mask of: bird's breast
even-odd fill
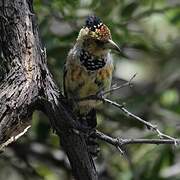
[[[65,81],[66,90],[70,91],[70,94],[76,95],[80,98],[84,97],[98,93],[98,91],[108,88],[109,88],[111,82],[113,67],[114,66],[110,64],[105,66],[102,68],[95,71],[87,71],[86,68],[81,65],[74,64],[71,64],[71,67],[68,67],[67,73]]]
[[[113,64],[108,62],[103,67],[96,70],[87,70],[87,68],[77,60],[74,60],[69,63],[66,67],[65,87],[67,96],[72,99],[78,98],[79,99],[92,95],[94,95],[102,91],[105,91],[109,89],[111,84],[112,75],[113,69]],[[88,108],[92,108],[96,106],[100,103],[94,100],[87,100],[85,101],[81,101],[77,103],[80,108],[83,109],[87,110]]]
[[[104,67],[106,63],[107,60],[106,57],[102,57],[96,58],[98,57],[93,56],[86,51],[82,49],[80,52],[79,58],[80,60],[81,65],[85,67],[88,71],[95,71]]]

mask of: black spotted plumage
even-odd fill
[[[85,27],[87,27],[93,31],[97,30],[96,29],[96,28],[100,28],[103,23],[102,23],[101,19],[96,16],[88,16],[85,23]]]
[[[113,62],[110,53],[110,49],[113,49],[113,47],[107,45],[112,42],[111,34],[109,29],[98,17],[94,16],[89,16],[86,20],[84,25],[80,31],[74,46],[70,51],[68,55],[64,70],[64,93],[68,100],[77,121],[81,122],[82,126],[86,126],[90,129],[94,129],[97,125],[96,118],[96,107],[103,102],[98,100],[94,100],[86,99],[86,97],[93,95],[109,90],[110,88],[112,78],[113,66]],[[93,143],[90,141],[89,134],[85,142],[92,147]],[[84,100],[80,100],[84,98]]]
[[[105,58],[99,58],[98,60],[98,58],[91,55],[86,51],[82,49],[80,55],[80,61],[81,63],[87,70],[94,71],[104,67],[106,63],[106,62]]]

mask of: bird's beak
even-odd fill
[[[115,42],[110,39],[109,39],[106,45],[106,47],[110,49],[115,50],[118,52],[122,52],[120,48]]]
[[[106,45],[106,48],[111,49],[116,51],[123,57],[128,58],[121,49],[113,40],[109,39]]]

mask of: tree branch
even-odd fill
[[[61,140],[61,144],[68,156],[72,169],[74,177],[78,180],[98,180],[97,173],[92,158],[88,153],[84,135],[80,133],[78,135],[71,129],[79,127],[68,105],[65,103],[64,98],[54,81],[46,63],[46,53],[40,42],[36,21],[33,10],[32,0],[0,0],[0,47],[2,47],[3,57],[7,68],[6,72],[8,72],[4,78],[0,83],[0,144],[1,148],[5,147],[10,142],[14,141],[30,126],[32,114],[36,109],[41,110],[48,116],[52,126]]]
[[[133,86],[132,83],[133,79],[135,78],[137,74],[134,74],[130,79],[130,80],[125,83],[121,84],[123,85],[116,86],[112,86],[110,90],[105,91],[101,93],[101,96],[104,96],[118,90],[125,87],[132,87]]]
[[[110,144],[116,147],[122,148],[123,146],[133,144],[157,144],[155,145],[164,144],[170,144],[174,145],[180,144],[180,140],[178,139],[176,140],[176,144],[175,144],[174,140],[168,139],[130,139],[118,138],[114,138],[105,134],[101,132],[96,130],[96,131],[93,135],[93,136]]]
[[[157,126],[151,123],[146,121],[138,116],[128,111],[124,106],[125,105],[118,104],[118,103],[102,97],[103,98],[97,98],[99,99],[106,103],[108,103],[120,109],[127,117],[131,117],[131,118],[140,122],[143,124],[149,129],[156,132],[160,138],[166,138],[174,141],[174,144],[178,143],[175,141],[178,141],[174,138],[161,132],[157,127]]]
[[[163,133],[159,130],[157,126],[151,123],[146,121],[140,117],[132,113],[125,108],[124,105],[118,103],[109,99],[104,96],[105,94],[114,91],[119,90],[121,86],[118,86],[120,87],[110,89],[109,91],[104,92],[94,95],[90,95],[90,96],[79,99],[77,99],[77,101],[94,100],[99,100],[105,103],[107,103],[118,108],[119,109],[128,117],[132,118],[132,119],[137,121],[145,125],[148,129],[153,131],[157,133],[157,135],[161,138],[166,138],[162,140],[158,139],[148,140],[150,139],[124,139],[112,138],[100,132],[96,131],[95,136],[110,143],[110,144],[117,145],[118,143],[118,148],[120,147],[120,143],[122,145],[129,144],[140,143],[159,144],[172,144],[176,145],[179,144],[179,140],[175,138]],[[126,85],[131,85],[131,82],[136,75],[136,74],[129,80],[130,81],[124,84]],[[122,86],[123,88],[123,85]]]

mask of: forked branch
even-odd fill
[[[78,101],[91,100],[99,100],[103,102],[111,105],[117,108],[123,112],[126,116],[141,123],[147,127],[147,129],[148,129],[156,133],[160,138],[161,139],[127,139],[117,138],[113,138],[107,135],[102,133],[103,132],[96,131],[94,134],[96,138],[103,140],[119,148],[125,145],[130,144],[171,144],[178,145],[180,142],[180,140],[175,138],[160,131],[157,126],[147,121],[127,110],[123,104],[120,104],[105,97],[105,95],[118,90],[123,87],[128,86],[132,87],[132,80],[135,78],[136,74],[127,82],[117,87],[114,87],[108,91],[94,95],[89,96],[78,100]]]

